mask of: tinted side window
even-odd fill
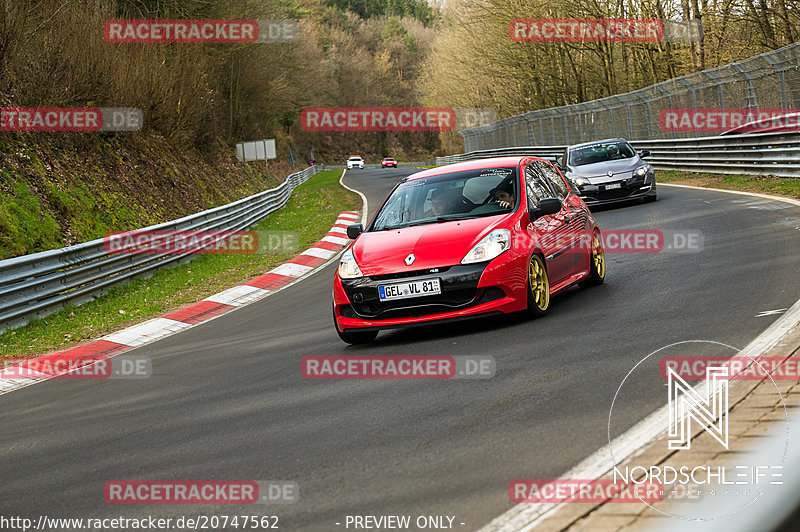
[[[542,175],[546,177],[550,184],[552,189],[556,192],[556,197],[563,200],[568,195],[569,191],[561,176],[551,164],[546,162],[536,162],[534,163]]]
[[[618,145],[620,153],[623,157],[634,157],[636,153],[634,149],[626,142],[623,142]]]
[[[538,208],[540,201],[545,198],[554,196],[549,186],[545,183],[543,179],[534,168],[533,162],[526,167],[525,175],[528,200],[534,208]]]

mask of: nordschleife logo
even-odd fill
[[[671,368],[667,368],[668,388],[668,413],[669,417],[668,446],[669,450],[687,450],[691,449],[692,419],[697,423],[727,450],[728,446],[728,413],[729,399],[728,395],[729,375],[729,368],[725,366],[710,366],[706,368],[705,398],[699,393]]]

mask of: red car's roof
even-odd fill
[[[529,156],[508,156],[470,161],[442,166],[413,174],[407,178],[410,180],[434,176],[453,172],[503,167],[518,166],[523,159],[529,158]]]
[[[771,116],[768,118],[751,121],[723,132],[721,135],[726,135],[752,133],[765,133],[794,132],[799,130],[798,121],[800,121],[800,113],[786,113],[786,114]]]

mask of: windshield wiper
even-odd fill
[[[415,222],[411,222],[407,225],[408,227],[428,224],[435,223],[442,223],[457,220],[461,220],[475,217],[466,213],[465,215],[453,216],[440,216],[435,218],[431,218],[423,220],[419,220]]]
[[[403,225],[398,225],[382,227],[377,229],[374,230],[376,231],[382,231],[393,230],[403,228],[409,226],[406,224],[401,224]]]
[[[476,217],[467,213],[462,215],[452,216],[441,216],[434,218],[428,218],[423,220],[419,220],[398,225],[389,226],[378,229],[375,231],[382,231],[391,230],[436,223],[442,223],[457,220],[462,220],[472,218]]]

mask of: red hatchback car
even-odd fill
[[[355,344],[374,340],[379,330],[526,310],[534,317],[548,312],[551,296],[575,284],[594,285],[604,282],[605,262],[599,227],[573,187],[549,161],[534,157],[503,157],[449,165],[413,174],[399,182],[384,201],[366,230],[358,223],[347,228],[348,237],[356,239],[343,255],[333,283],[333,309],[336,331],[344,342]]]
[[[389,157],[385,157],[381,162],[382,168],[391,167],[397,168],[397,161],[393,158]]]

